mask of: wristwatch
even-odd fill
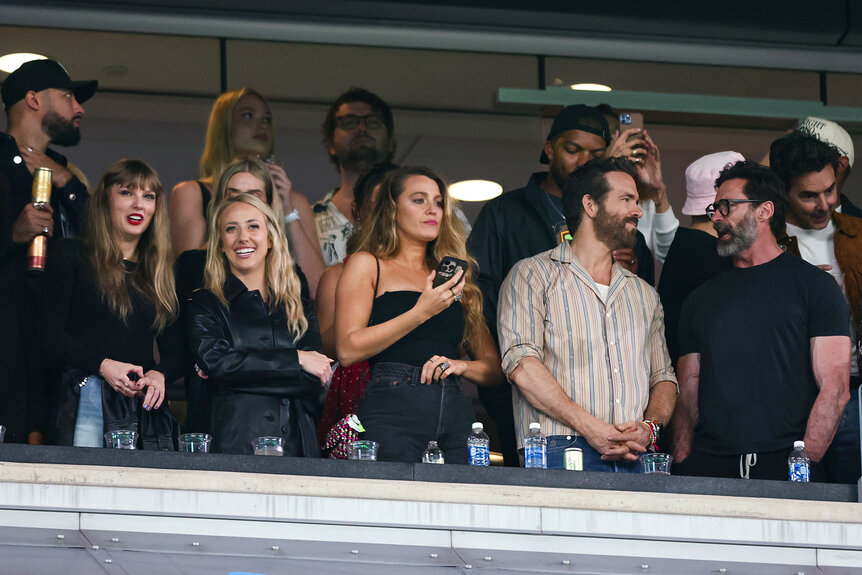
[[[289,224],[299,220],[300,216],[298,209],[294,208],[291,212],[285,215],[284,220],[285,224]]]

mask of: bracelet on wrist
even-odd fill
[[[648,451],[654,452],[658,451],[658,442],[664,425],[659,421],[655,419],[649,419],[641,421],[648,426],[651,436],[651,443],[647,447]]]
[[[285,215],[284,220],[284,224],[289,224],[299,220],[300,216],[298,209],[294,208],[291,212]]]

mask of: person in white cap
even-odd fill
[[[665,333],[671,359],[675,367],[679,352],[678,331],[681,308],[686,297],[697,287],[721,271],[732,267],[732,259],[717,255],[717,234],[706,212],[706,207],[713,203],[716,193],[715,182],[723,168],[745,159],[739,152],[725,151],[703,156],[688,166],[685,172],[686,182],[686,202],[682,209],[682,214],[691,216],[691,225],[678,228],[668,251],[660,279],[658,289],[665,312]]]
[[[862,218],[862,210],[853,204],[843,191],[844,186],[851,172],[854,161],[855,154],[853,142],[848,132],[838,124],[832,121],[815,117],[807,117],[798,122],[796,130],[803,131],[815,136],[822,141],[836,147],[841,155],[836,170],[836,186],[840,199],[840,204],[835,208],[838,212]]]

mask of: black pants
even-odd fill
[[[467,438],[471,431],[474,414],[470,399],[463,395],[460,388],[460,379],[454,376],[437,383],[420,384],[421,368],[405,364],[381,362],[374,365],[364,395],[356,412],[366,432],[362,438],[379,442],[378,460],[384,461],[419,462],[429,441],[436,439],[447,463],[467,464]]]
[[[745,454],[725,456],[711,455],[694,451],[681,463],[674,461],[672,465],[672,474],[677,475],[730,478],[741,478],[747,467],[748,479],[760,479],[788,481],[788,458],[792,449],[757,453],[755,459],[747,458]],[[811,461],[810,466],[810,482],[820,482],[825,481],[825,474],[822,464]],[[746,458],[749,464],[746,466]]]

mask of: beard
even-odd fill
[[[757,225],[753,211],[749,211],[736,227],[733,226],[725,221],[715,223],[714,227],[719,236],[730,233],[730,240],[723,240],[719,238],[717,248],[718,255],[724,257],[730,257],[739,255],[752,246],[757,236]]]
[[[359,174],[366,172],[377,164],[391,162],[393,153],[389,151],[389,141],[387,137],[386,140],[379,142],[373,140],[363,145],[352,146],[348,147],[344,156],[339,158],[339,163],[341,167],[351,172]],[[384,152],[381,148],[388,150]]]
[[[79,127],[74,126],[73,121],[67,120],[52,110],[44,115],[41,125],[43,132],[51,138],[51,143],[61,146],[74,146],[78,144],[81,138]]]
[[[637,226],[638,218],[634,217],[627,218],[623,217],[616,217],[607,212],[604,207],[600,203],[597,215],[593,221],[596,238],[612,250],[625,249],[629,249],[634,248],[637,242],[637,229],[629,231],[625,224],[632,223]]]

